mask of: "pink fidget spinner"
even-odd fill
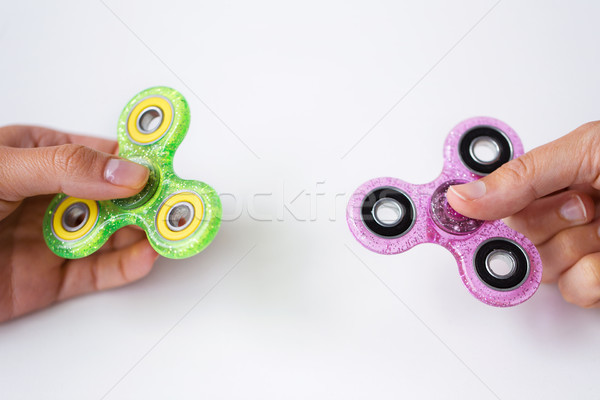
[[[395,254],[403,252],[421,243],[436,243],[448,249],[456,258],[463,283],[475,297],[486,304],[502,307],[517,305],[531,297],[539,286],[542,274],[542,264],[535,246],[523,235],[511,229],[501,221],[485,221],[470,219],[456,212],[447,202],[446,195],[449,186],[475,180],[492,172],[508,161],[523,154],[523,147],[516,133],[505,123],[489,117],[475,117],[462,122],[452,129],[447,137],[444,148],[445,165],[440,176],[432,182],[424,185],[415,185],[393,178],[376,178],[361,185],[350,198],[347,211],[347,220],[351,231],[357,240],[368,249],[381,254]]]

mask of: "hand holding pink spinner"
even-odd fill
[[[492,172],[508,161],[523,154],[523,147],[516,133],[506,124],[496,119],[485,117],[475,117],[462,122],[449,132],[444,147],[444,167],[439,177],[429,184],[415,185],[393,178],[376,178],[361,185],[350,198],[347,211],[347,220],[351,231],[357,240],[368,249],[381,254],[395,254],[403,252],[421,243],[436,243],[448,249],[457,260],[460,275],[467,289],[479,300],[490,305],[503,307],[516,305],[532,297],[541,282],[542,264],[536,248],[525,236],[511,229],[501,221],[483,221],[468,218],[456,212],[447,202],[446,195],[449,186],[475,180]]]

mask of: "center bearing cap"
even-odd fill
[[[467,235],[473,233],[483,225],[484,221],[469,218],[455,211],[447,201],[447,192],[450,186],[466,183],[465,181],[457,180],[452,180],[444,183],[437,188],[431,197],[430,210],[432,218],[436,225],[445,232],[456,235]]]

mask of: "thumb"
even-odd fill
[[[447,196],[449,203],[457,212],[472,218],[488,220],[500,219],[514,214],[524,208],[534,200],[575,184],[591,184],[595,189],[600,189],[600,122],[593,122],[582,126],[564,137],[537,148],[505,164],[493,173],[474,182],[450,187]]]
[[[70,196],[99,200],[129,197],[137,193],[144,187],[149,175],[149,170],[145,167],[110,154],[100,152],[78,144],[67,144],[59,146],[32,148],[20,148],[0,147],[0,195],[3,200],[16,201],[32,196],[62,192]]]

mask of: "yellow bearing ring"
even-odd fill
[[[173,116],[173,111],[170,103],[166,98],[156,96],[144,99],[137,104],[130,113],[127,124],[128,133],[131,139],[138,144],[147,145],[155,142],[161,138],[167,131],[171,124]],[[150,117],[162,117],[160,124],[155,130],[146,130],[140,125],[147,114]]]
[[[66,197],[55,210],[52,221],[52,226],[54,234],[61,240],[70,241],[80,239],[90,232],[97,222],[99,210],[97,201],[92,200],[88,200],[71,197]]]
[[[176,241],[184,239],[190,236],[198,227],[202,221],[204,210],[203,204],[201,199],[196,193],[188,192],[182,192],[173,195],[165,200],[159,209],[156,220],[156,227],[161,236],[170,241]],[[186,218],[182,219],[183,222],[180,227],[179,221],[180,217],[176,213],[184,213]]]

